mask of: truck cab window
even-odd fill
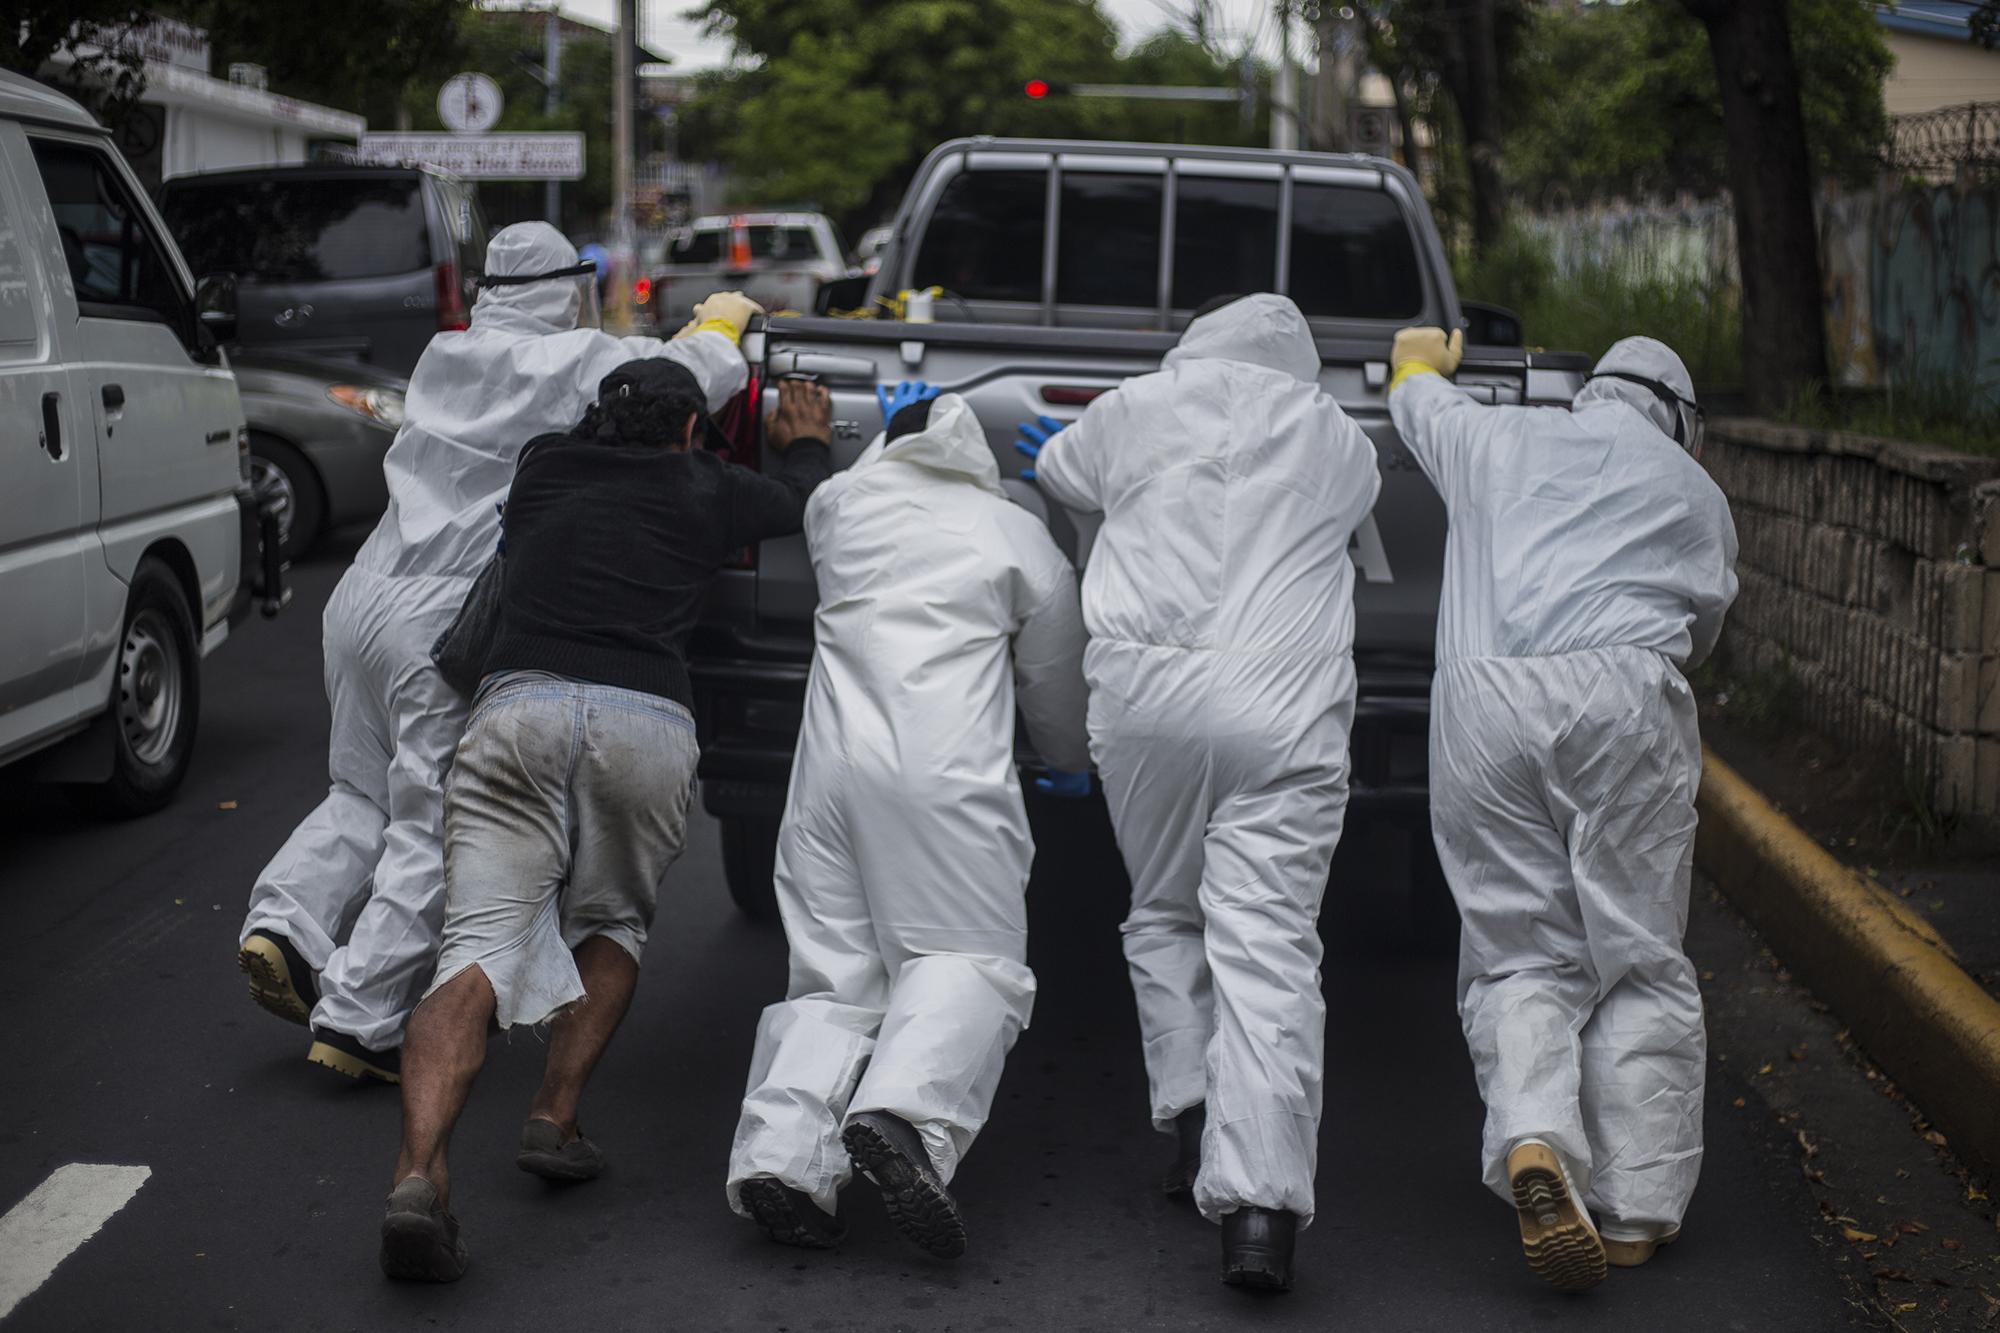
[[[1062,178],[1056,299],[1059,304],[1153,308],[1158,302],[1163,180],[1157,176],[1135,174],[1066,172]]]
[[[30,355],[38,337],[38,319],[29,288],[28,273],[17,226],[15,206],[4,182],[0,182],[0,344],[23,344]],[[0,362],[13,361],[21,348],[0,349]]]
[[[193,336],[192,304],[140,210],[101,150],[76,144],[37,139],[31,140],[35,162],[51,205],[66,262],[82,314],[93,317],[154,320],[171,326],[187,345]]]
[[[1040,302],[1047,178],[1043,171],[962,171],[949,180],[931,214],[911,274],[910,285],[919,289],[936,285],[964,299],[1036,303]]]
[[[1180,177],[1177,184],[1171,305],[1174,309],[1193,310],[1215,296],[1270,291],[1275,285],[1278,226],[1279,184],[1276,180]]]
[[[1424,292],[1410,228],[1395,201],[1382,191],[1302,183],[1295,187],[1292,207],[1289,294],[1307,316],[1406,321],[1423,313]]]

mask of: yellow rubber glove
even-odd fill
[[[733,343],[738,342],[752,316],[765,313],[759,305],[738,291],[715,292],[695,305],[692,320],[675,335],[676,339],[704,331],[720,332]]]
[[[1448,339],[1443,329],[1432,327],[1415,327],[1402,329],[1395,335],[1391,358],[1393,372],[1389,387],[1391,391],[1405,380],[1417,374],[1434,373],[1451,376],[1461,364],[1463,349],[1463,331],[1458,329],[1452,330]]]

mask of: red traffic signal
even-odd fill
[[[1032,100],[1040,100],[1047,97],[1051,90],[1051,85],[1045,80],[1039,78],[1030,79],[1024,84],[1023,91],[1026,97]]]

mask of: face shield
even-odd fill
[[[1705,415],[1703,409],[1694,401],[1680,397],[1670,386],[1658,380],[1624,371],[1593,371],[1585,380],[1614,379],[1635,384],[1647,389],[1660,399],[1675,423],[1673,437],[1676,443],[1694,458],[1699,459],[1705,434]]]
[[[540,273],[512,275],[486,274],[479,279],[480,287],[505,291],[536,285],[538,298],[545,291],[552,297],[560,295],[577,310],[574,327],[595,329],[602,327],[597,278],[597,265],[591,261],[584,261],[577,264]]]

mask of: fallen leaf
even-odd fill
[[[1703,971],[1700,975],[1701,981],[1713,981],[1716,974],[1712,971]]]
[[[1928,1143],[1941,1148],[1947,1145],[1946,1137],[1941,1133],[1935,1130],[1924,1132],[1923,1137]]]
[[[1889,1268],[1875,1269],[1872,1275],[1876,1280],[1902,1282],[1914,1282],[1912,1275],[1902,1269]]]
[[[1927,1233],[1931,1228],[1920,1221],[1912,1220],[1898,1224],[1898,1232],[1909,1235],[1919,1235]]]
[[[175,905],[184,905],[186,899],[180,898],[175,898],[174,901]]]
[[[234,800],[229,800],[218,803],[218,809],[225,811],[232,811],[238,809],[238,802]]]
[[[1950,1238],[1944,1238],[1939,1243],[1944,1250],[1952,1252],[1957,1252],[1963,1248],[1962,1242],[1956,1239]]]
[[[1804,1044],[1788,1052],[1789,1059],[1794,1062],[1803,1062],[1806,1057],[1806,1048]]]
[[[1877,1241],[1877,1236],[1873,1233],[1863,1231],[1851,1226],[1842,1226],[1843,1237],[1849,1241],[1859,1243]]]
[[[1896,1313],[1907,1313],[1915,1311],[1918,1307],[1918,1303],[1914,1301],[1897,1304],[1894,1308]]]
[[[1743,1109],[1746,1105],[1746,1098],[1739,1097],[1734,1100],[1733,1104],[1736,1109]]]
[[[1968,1187],[1966,1193],[1966,1202],[1978,1202],[1988,1200],[1988,1195],[1975,1187]]]
[[[1773,1065],[1770,1063],[1765,1063],[1758,1069],[1757,1073],[1759,1076],[1770,1075],[1773,1071]]]
[[[1796,1132],[1796,1138],[1807,1159],[1815,1156],[1819,1150],[1818,1145],[1809,1139],[1805,1131],[1800,1130]]]

